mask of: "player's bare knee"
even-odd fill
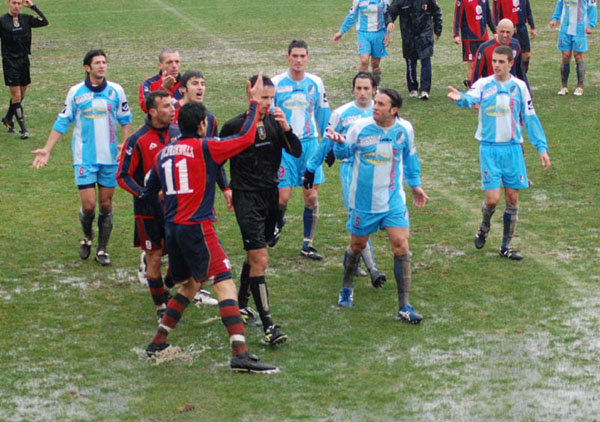
[[[257,276],[264,275],[268,264],[268,253],[266,248],[259,249],[250,251],[248,255],[250,267],[251,267],[250,272],[251,276]]]

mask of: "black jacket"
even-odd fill
[[[386,24],[393,22],[398,18],[401,30],[403,57],[407,59],[423,59],[433,56],[434,42],[434,34],[440,36],[442,32],[442,14],[441,9],[436,0],[394,0],[388,9],[386,15]]]

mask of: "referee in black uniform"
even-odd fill
[[[8,0],[9,12],[0,17],[0,31],[2,62],[5,84],[9,87],[11,95],[10,104],[7,114],[2,118],[2,122],[11,134],[15,132],[13,116],[15,116],[20,127],[21,139],[26,139],[30,136],[25,124],[22,104],[27,88],[30,83],[30,68],[29,55],[31,51],[31,28],[47,26],[48,21],[42,12],[33,4],[32,0]],[[20,13],[23,4],[34,11],[38,16]]]
[[[276,223],[279,216],[278,193],[278,173],[283,149],[295,157],[300,157],[302,150],[301,142],[293,132],[281,109],[276,106],[271,113],[275,91],[274,83],[267,77],[263,76],[263,90],[260,101],[260,114],[254,144],[230,160],[230,183],[233,193],[233,203],[237,220],[241,230],[244,248],[248,252],[243,265],[238,300],[244,322],[248,323],[255,318],[255,311],[247,307],[251,292],[259,314],[265,334],[264,344],[273,345],[285,342],[288,338],[273,321],[271,316],[267,285],[265,279],[265,272],[268,260],[267,243],[272,240]],[[239,133],[245,119],[244,113],[226,122],[220,133],[220,138]],[[250,78],[250,83],[255,84],[257,75]]]

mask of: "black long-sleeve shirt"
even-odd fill
[[[283,149],[295,157],[299,157],[302,152],[302,146],[300,140],[292,131],[285,132],[273,116],[268,114],[257,128],[253,145],[230,159],[230,184],[233,190],[254,191],[264,190],[277,187],[279,181],[278,173]],[[239,132],[247,114],[242,114],[227,121],[221,130],[220,137],[230,136]]]
[[[27,57],[31,52],[31,28],[47,26],[49,22],[44,15],[35,5],[30,8],[39,15],[37,16],[26,14],[20,14],[14,18],[9,13],[5,14],[0,17],[0,25],[1,53],[3,58],[8,59],[14,59]]]

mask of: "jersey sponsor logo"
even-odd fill
[[[87,93],[74,97],[73,102],[76,104],[80,104],[92,100],[94,96],[94,94],[90,92],[91,93]]]
[[[483,12],[482,7],[479,5],[477,5],[475,9],[476,14],[475,18],[476,20],[480,20],[483,19],[483,15],[482,17]]]
[[[499,117],[506,116],[510,114],[510,109],[508,106],[502,105],[494,105],[487,107],[484,111],[484,112],[487,116],[494,117]]]
[[[82,115],[84,118],[93,119],[102,118],[106,117],[107,113],[107,109],[103,107],[95,106],[97,107],[91,107],[84,109],[82,109]]]
[[[158,145],[156,143],[152,142],[149,147],[149,150],[152,150],[158,147]]]
[[[302,110],[306,109],[309,105],[308,101],[306,99],[303,95],[294,95],[289,99],[283,102],[283,107],[289,110]]]
[[[482,99],[485,99],[491,96],[496,94],[498,91],[498,90],[497,86],[493,86],[483,91],[482,95]]]
[[[278,86],[276,89],[276,93],[284,93],[291,92],[293,91],[293,87],[290,85],[286,85],[284,86]]]
[[[373,165],[385,165],[391,162],[392,160],[392,156],[388,154],[375,152],[369,152],[371,153],[366,153],[362,155],[362,158],[367,162]]]
[[[376,144],[379,142],[380,136],[378,135],[372,135],[374,136],[370,136],[362,137],[357,140],[357,144],[360,146],[368,146]]]

